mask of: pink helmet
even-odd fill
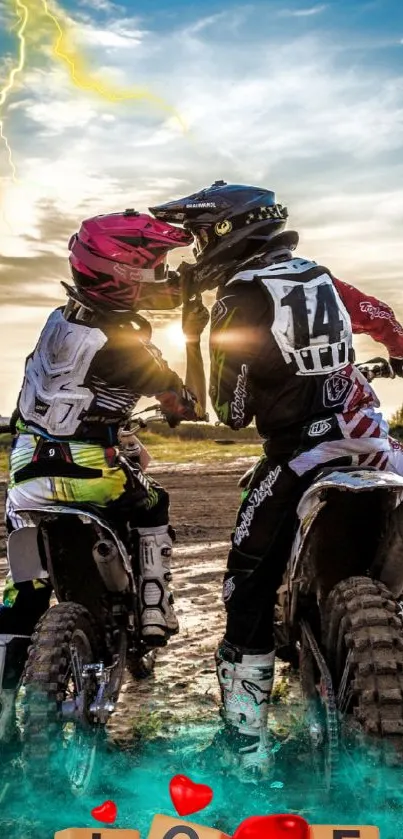
[[[186,247],[194,241],[191,234],[170,224],[156,220],[150,216],[129,209],[124,212],[97,216],[83,221],[78,233],[72,236],[69,245],[70,254],[69,258],[75,285],[74,289],[67,287],[69,294],[84,305],[97,311],[129,313],[142,309],[171,309],[181,304],[180,284],[169,282],[166,266],[166,256],[169,250],[178,247]]]

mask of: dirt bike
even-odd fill
[[[49,784],[54,774],[63,780],[74,794],[83,794],[90,783],[97,749],[102,741],[106,724],[116,707],[126,665],[135,678],[146,677],[152,672],[156,651],[147,647],[139,636],[138,595],[134,570],[136,564],[135,549],[130,543],[130,531],[126,526],[127,538],[103,516],[99,508],[87,504],[70,506],[56,505],[17,511],[26,525],[10,534],[8,545],[8,560],[14,582],[38,579],[50,579],[58,604],[51,606],[35,627],[17,699],[23,763],[34,783]],[[145,420],[139,413],[122,430],[123,448],[119,448],[118,461],[127,474],[149,459],[136,434],[151,422],[165,420],[164,416],[158,411]],[[0,702],[4,703],[3,679],[6,663],[8,636],[0,636]],[[11,428],[3,424],[0,433],[7,433]],[[0,722],[0,737],[7,727]],[[157,411],[155,405],[145,411]]]
[[[344,747],[353,745],[364,748],[367,756],[371,755],[390,765],[403,763],[403,626],[399,598],[403,589],[403,478],[393,473],[366,467],[319,467],[311,485],[298,504],[296,532],[290,557],[278,594],[275,615],[276,655],[299,670],[301,689],[308,709],[307,728],[318,771],[328,790],[337,784],[337,770]],[[390,365],[383,359],[374,359],[359,367],[368,380],[391,375]],[[241,486],[247,486],[250,470],[240,481]]]

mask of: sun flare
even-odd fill
[[[176,322],[170,324],[165,328],[164,332],[167,339],[170,345],[179,348],[184,348],[186,345],[185,337],[182,330],[180,323]]]

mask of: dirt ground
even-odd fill
[[[154,675],[149,679],[135,682],[128,676],[124,684],[118,705],[109,725],[111,737],[122,744],[132,739],[134,730],[139,729],[147,738],[157,729],[159,734],[167,734],[186,723],[197,720],[204,723],[216,721],[219,697],[214,668],[214,651],[224,627],[224,610],[221,598],[221,582],[229,546],[229,538],[239,500],[238,479],[255,459],[245,458],[230,462],[184,465],[161,464],[148,470],[169,490],[171,501],[171,522],[177,533],[173,563],[173,573],[176,609],[180,623],[180,633],[158,655]],[[2,590],[6,572],[4,526],[0,524],[0,586]],[[5,485],[4,480],[0,485],[0,504],[3,504]],[[277,679],[282,678],[283,672],[281,666],[277,668]]]

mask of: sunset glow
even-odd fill
[[[186,344],[185,336],[182,331],[181,324],[178,322],[174,322],[165,327],[164,332],[164,336],[169,344],[177,348],[185,348]]]
[[[2,384],[0,411],[9,412],[17,399],[24,363],[43,326],[43,313],[64,301],[60,280],[70,281],[66,245],[83,218],[133,207],[140,211],[197,190],[221,178],[229,182],[259,184],[276,192],[277,199],[289,208],[289,228],[300,232],[299,254],[329,268],[335,275],[386,302],[403,319],[401,284],[403,169],[401,150],[403,141],[400,31],[401,3],[391,0],[372,4],[344,0],[331,4],[258,0],[250,6],[206,0],[202,7],[180,0],[162,0],[124,7],[108,0],[65,0],[49,8],[43,0],[0,0],[0,115],[18,176],[14,184],[6,147],[0,144],[0,277]],[[152,324],[156,342],[173,366],[182,367],[185,346],[178,315],[158,316]],[[388,413],[402,403],[402,382],[387,382],[377,385]],[[358,354],[383,353],[383,347],[362,336],[355,339]],[[26,29],[30,47],[25,56],[18,38],[25,6],[29,12]],[[167,258],[171,268],[190,254],[175,252]],[[208,369],[208,328],[202,339],[204,360]]]

